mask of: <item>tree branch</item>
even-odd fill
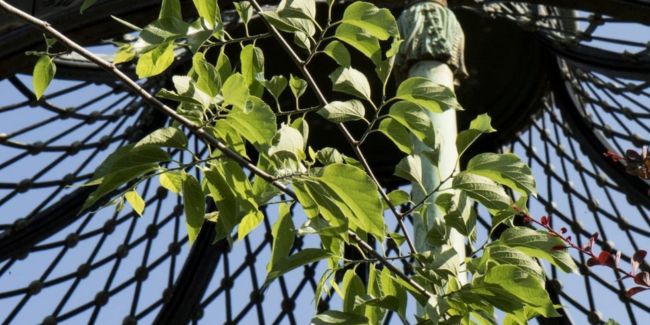
[[[193,133],[202,139],[207,143],[219,149],[224,155],[238,163],[253,173],[274,186],[295,200],[297,200],[297,196],[294,192],[278,181],[271,175],[261,170],[203,130],[202,126],[194,123],[177,113],[150,94],[113,65],[90,52],[82,47],[59,32],[48,23],[32,16],[10,5],[3,0],[0,0],[0,8],[4,10],[7,14],[13,15],[50,35],[69,48],[97,65],[115,77],[140,96],[149,104],[171,118],[177,121],[188,128]],[[352,231],[348,231],[349,236],[353,238],[361,247],[380,261],[398,276],[406,281],[423,294],[431,297],[432,295],[405,275],[402,271],[395,267]],[[258,7],[260,6],[253,2]]]
[[[226,156],[234,160],[241,165],[248,169],[256,175],[278,188],[289,195],[295,198],[295,193],[281,183],[276,181],[272,175],[266,173],[227,147],[217,139],[204,131],[200,125],[194,123],[177,113],[150,94],[113,65],[85,49],[56,30],[48,23],[32,16],[10,5],[3,0],[0,0],[0,7],[7,13],[15,16],[57,39],[61,43],[94,63],[114,76],[132,90],[143,98],[147,103],[188,128],[192,132],[209,144],[217,148]]]

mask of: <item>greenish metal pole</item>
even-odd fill
[[[398,21],[401,35],[404,39],[396,60],[396,72],[398,81],[413,77],[423,77],[452,89],[456,80],[467,76],[463,62],[464,34],[453,12],[447,8],[445,0],[421,1],[413,3],[405,9]],[[456,112],[451,109],[442,113],[427,112],[440,139],[441,158],[438,169],[426,157],[421,157],[424,189],[429,193],[444,179],[458,169],[455,143],[457,134]],[[416,249],[420,251],[430,251],[433,247],[427,243],[427,225],[431,226],[438,219],[444,220],[444,213],[434,203],[437,196],[435,194],[427,200],[426,225],[421,218],[414,217],[414,237]],[[459,254],[458,264],[462,263],[465,253],[465,239],[452,228],[449,243]],[[426,195],[419,186],[412,186],[412,197],[415,202],[420,202]],[[413,136],[415,146],[415,153],[420,155],[423,150],[432,150]],[[450,184],[442,184],[441,189],[448,188]]]

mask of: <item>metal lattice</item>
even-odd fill
[[[30,89],[30,76],[13,74],[0,82],[0,185],[0,319],[3,324],[186,324],[285,324],[303,324],[315,311],[312,300],[324,263],[310,265],[282,277],[265,292],[259,290],[267,270],[260,257],[270,252],[270,226],[275,219],[275,206],[267,208],[263,225],[231,250],[224,241],[213,245],[214,229],[205,228],[189,251],[180,199],[171,196],[152,179],[137,186],[148,206],[142,219],[128,209],[116,214],[110,209],[76,215],[90,189],[66,186],[83,184],[109,152],[168,123],[125,88],[96,74],[77,74],[92,68],[70,62],[70,67],[45,95],[45,100],[37,101]],[[483,6],[471,8],[493,17],[514,20],[524,29],[533,32],[558,58],[546,101],[536,116],[531,117],[530,127],[502,149],[527,158],[538,182],[539,198],[530,202],[532,215],[551,214],[554,228],[568,227],[579,245],[596,230],[602,235],[598,243],[603,250],[622,250],[624,265],[635,250],[650,247],[650,201],[647,183],[626,174],[624,166],[605,160],[601,153],[607,150],[619,152],[649,144],[650,128],[643,122],[650,117],[649,101],[648,44],[629,35],[614,38],[598,34],[608,26],[631,21],[599,12],[577,12],[540,5],[485,2]],[[565,275],[547,265],[549,291],[568,307],[572,317],[539,321],[545,324],[598,324],[608,317],[616,317],[621,324],[643,324],[650,310],[642,295],[629,299],[623,295],[629,283],[612,281],[622,275],[608,269],[587,269],[583,255],[574,255],[584,277]],[[143,87],[154,93],[166,82],[164,77],[143,81]],[[293,250],[317,245],[308,238],[297,237]],[[322,296],[321,310],[337,306],[337,299]],[[491,222],[479,217],[479,231],[484,237]],[[197,138],[190,137],[196,152],[207,155]],[[190,161],[182,152],[169,151],[176,161]],[[386,253],[394,256],[398,247],[391,246]],[[390,315],[386,323],[402,323]]]

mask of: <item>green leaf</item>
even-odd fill
[[[33,75],[33,86],[35,94],[37,99],[40,99],[43,94],[48,87],[54,77],[56,70],[56,65],[49,56],[41,56],[37,62],[34,68]]]
[[[364,316],[338,311],[333,310],[329,310],[315,316],[310,323],[312,325],[330,325],[334,324],[347,325],[370,325],[369,319]]]
[[[264,56],[261,49],[249,43],[241,52],[240,55],[240,59],[242,70],[242,75],[244,78],[246,84],[249,88],[252,95],[259,97],[261,97],[263,93],[263,86],[256,78],[259,74],[264,72]]]
[[[511,206],[509,209],[501,211],[494,215],[492,219],[492,230],[501,223],[505,223],[512,226],[512,222],[513,218],[518,212]],[[520,196],[515,203],[515,207],[516,206],[522,211],[527,211],[526,205],[528,197],[526,196]]]
[[[217,120],[214,127],[206,127],[205,130],[210,133],[216,138],[225,144],[229,148],[233,150],[242,156],[248,158],[246,151],[244,140],[243,140],[238,131],[225,120]]]
[[[250,97],[247,105],[251,110],[247,113],[239,107],[235,106],[226,119],[230,125],[234,128],[260,152],[267,153],[276,132],[276,120],[275,115],[268,106],[260,99],[256,97]]]
[[[430,118],[421,106],[411,102],[404,101],[396,103],[390,108],[389,115],[391,117],[407,128],[421,141],[430,148],[434,149],[438,147],[435,130]]]
[[[505,246],[490,246],[485,249],[484,255],[487,255],[487,259],[493,262],[495,262],[501,265],[513,265],[530,274],[533,276],[543,285],[545,284],[545,274],[542,268],[534,258],[516,249]],[[485,272],[484,268],[483,272]]]
[[[515,266],[509,265],[499,265],[489,269],[484,278],[484,283],[497,285],[516,297],[527,305],[531,307],[545,317],[558,317],[560,316],[555,309],[546,291],[540,282],[534,277]]]
[[[532,174],[532,170],[515,154],[482,153],[472,158],[467,165],[466,172],[487,177],[500,184],[505,185],[525,196],[531,195],[536,197],[537,194],[535,180]]]
[[[381,286],[384,297],[389,296],[393,296],[397,298],[398,303],[398,307],[395,311],[403,318],[401,319],[406,319],[407,297],[406,290],[397,283],[392,277],[392,273],[389,269],[385,267],[381,273]],[[389,307],[384,307],[389,309]]]
[[[136,55],[133,51],[133,45],[131,44],[126,44],[122,46],[121,45],[117,52],[113,61],[113,64],[116,65],[122,63],[128,62],[134,59]]]
[[[124,196],[133,209],[138,215],[142,216],[145,207],[145,203],[144,201],[136,191],[132,190],[125,193]]]
[[[95,3],[98,0],[84,0],[84,1],[80,9],[80,13],[83,14],[84,11]]]
[[[498,213],[499,211],[509,209],[512,205],[512,200],[506,193],[502,186],[499,185],[486,177],[470,174],[464,172],[457,175],[453,178],[452,187],[459,190],[464,190],[468,196],[486,207],[493,215]]]
[[[219,73],[215,67],[204,59],[203,53],[196,53],[193,58],[193,66],[194,72],[198,75],[198,79],[196,81],[196,87],[203,91],[211,97],[215,97],[220,93],[222,86],[221,77],[220,79]]]
[[[179,19],[182,19],[181,12],[181,8],[179,0],[163,0],[162,3],[161,10],[159,15],[159,19],[165,18],[172,17]]]
[[[225,54],[225,46],[222,46],[221,49],[217,62],[216,67],[220,76],[221,80],[227,80],[232,74],[232,69],[231,64],[229,59]]]
[[[249,89],[244,77],[238,73],[230,76],[223,85],[222,91],[224,99],[224,106],[228,105],[232,105],[242,110],[246,108],[246,106],[249,94]]]
[[[375,269],[375,264],[369,264],[369,273],[367,290],[367,294],[373,296],[381,297],[383,294],[381,288],[381,275],[378,270]],[[384,308],[370,305],[366,305],[366,311],[365,316],[369,319],[370,324],[379,324],[383,318],[386,312]],[[355,304],[356,306],[356,299]]]
[[[190,24],[188,28],[186,37],[188,46],[192,53],[197,53],[201,48],[206,41],[212,36],[214,32],[213,27],[205,18],[198,18],[197,20]]]
[[[349,52],[345,46],[340,42],[335,40],[329,43],[325,48],[323,52],[335,60],[341,67],[350,68],[351,60]]]
[[[399,207],[401,205],[405,203],[410,202],[410,194],[407,192],[403,190],[394,190],[389,193],[388,192],[388,197],[391,202],[395,207]],[[382,199],[383,209],[386,210],[390,208],[387,203],[383,200]]]
[[[253,8],[250,2],[248,1],[242,1],[240,2],[234,2],[234,3],[236,10],[244,23],[247,24],[250,20],[253,14]]]
[[[115,16],[112,16],[111,14],[111,18],[112,18],[121,24],[135,31],[142,31],[143,29],[135,25],[121,19]]]
[[[432,324],[434,325],[438,325],[439,324],[439,320],[442,314],[439,304],[439,299],[438,295],[433,297],[429,298],[425,307],[425,310],[430,319]]]
[[[379,9],[372,4],[365,2],[356,2],[348,6],[341,21],[348,24],[354,25],[362,29],[367,31],[372,35],[382,40],[386,40],[390,37],[399,37],[399,32],[395,19],[388,9]]]
[[[442,218],[435,218],[431,227],[427,233],[427,242],[431,245],[438,247],[444,245],[449,244],[449,239],[450,234],[447,226]]]
[[[281,94],[286,88],[288,84],[287,78],[281,75],[279,76],[273,76],[271,80],[266,81],[264,85],[271,95],[277,100],[278,100]]]
[[[415,298],[418,303],[425,306],[428,300],[428,297],[417,290],[410,284],[403,279],[398,277],[393,277],[393,280],[400,285],[405,289]],[[412,280],[415,277],[411,277]]]
[[[311,51],[311,41],[307,35],[305,33],[301,32],[296,32],[294,35],[294,43],[300,47],[309,50],[307,51]]]
[[[613,319],[609,318],[607,322],[606,321],[605,325],[618,325],[620,324]]]
[[[342,164],[344,161],[342,155],[335,149],[330,147],[319,150],[316,156],[316,157],[322,164],[327,166],[328,165],[337,163]]]
[[[203,172],[208,182],[208,187],[212,197],[219,212],[219,216],[217,224],[217,237],[215,241],[222,238],[227,238],[232,247],[232,239],[231,234],[234,228],[237,224],[237,198],[225,177],[223,172],[216,169],[212,169]]]
[[[314,198],[312,198],[307,189],[306,182],[302,182],[296,179],[292,184],[297,197],[299,202],[306,214],[309,219],[318,220],[319,216],[319,208]]]
[[[394,175],[408,180],[415,183],[422,187],[422,166],[421,157],[414,155],[410,155],[403,158],[398,164],[395,171]]]
[[[344,68],[342,67],[335,70],[329,77],[333,84],[333,90],[349,94],[366,100],[371,101],[370,96],[371,96],[369,83],[364,74],[361,72],[352,68]]]
[[[240,222],[238,228],[238,242],[244,239],[246,235],[250,233],[254,229],[261,224],[265,216],[257,208],[252,202],[246,205],[249,207],[245,208],[252,210],[243,217]],[[248,200],[243,202],[249,202]]]
[[[365,306],[356,306],[355,301],[356,297],[364,295],[366,291],[365,287],[360,277],[356,274],[354,270],[348,269],[345,274],[343,278],[343,290],[344,294],[343,305],[343,311],[349,313],[353,313],[361,316],[365,315]]]
[[[567,250],[559,250],[551,251],[551,248],[558,245],[564,245],[564,243],[560,238],[550,236],[547,232],[537,231],[522,227],[514,227],[503,232],[498,243],[519,250],[528,255],[546,260],[550,262],[561,270],[566,273],[577,273],[577,268],[573,260]]]
[[[188,174],[184,174],[183,177],[182,189],[184,205],[184,210],[190,245],[192,244],[199,232],[204,220],[205,210],[205,200],[201,186],[197,179]]]
[[[300,78],[296,77],[294,77],[291,73],[290,78],[290,82],[289,84],[292,91],[296,99],[297,99],[303,95],[308,85],[306,81]]]
[[[347,233],[349,225],[348,215],[352,215],[352,211],[345,215],[349,210],[345,204],[340,205],[334,200],[338,198],[333,192],[333,190],[328,190],[323,183],[312,180],[307,180],[294,179],[292,183],[303,195],[298,195],[300,201],[308,216],[313,215],[317,217],[319,212],[327,222],[329,227],[328,233],[341,237],[348,240]],[[341,209],[346,208],[345,212]]]
[[[255,174],[252,191],[258,206],[260,206],[264,204],[277,195],[281,194],[281,191],[260,177]],[[257,168],[263,171],[268,173],[272,173],[275,167],[273,163],[267,155],[261,154],[260,153],[257,164]]]
[[[345,203],[355,215],[359,227],[382,241],[385,237],[382,205],[378,195],[378,190],[376,185],[364,171],[349,165],[341,164],[332,164],[325,167],[322,176],[319,180],[325,181]]]
[[[161,186],[172,192],[176,194],[180,194],[182,190],[182,178],[180,172],[176,171],[177,172],[169,172],[163,173],[159,175],[159,181]]]
[[[302,118],[297,118],[291,123],[291,127],[292,127],[296,129],[300,132],[306,145],[308,140],[309,134],[309,126],[306,120]]]
[[[445,278],[453,277],[457,277],[460,269],[460,260],[458,252],[451,246],[446,245],[442,245],[433,249],[431,252],[434,257],[433,262],[429,266],[431,270],[439,276]]]
[[[456,140],[456,144],[457,150],[459,157],[463,154],[468,147],[482,134],[491,133],[497,131],[491,127],[491,118],[486,114],[481,114],[474,119],[470,124],[470,128],[459,133]]]
[[[369,32],[354,25],[342,23],[337,28],[335,35],[336,38],[350,45],[372,60],[375,65],[381,64],[381,51],[378,39],[370,34]]]
[[[435,201],[435,204],[439,206],[445,215],[444,218],[446,224],[455,229],[461,234],[466,237],[475,237],[477,215],[465,191],[455,191],[455,193],[444,193],[438,196]]]
[[[285,0],[280,3],[278,12],[281,17],[294,18],[299,18],[309,20],[315,20],[316,12],[316,4],[314,0]]]
[[[136,73],[140,79],[158,75],[167,69],[174,61],[174,47],[173,42],[167,42],[146,53],[142,54],[139,58],[136,67]]]
[[[410,78],[400,84],[395,97],[401,99],[420,105],[435,113],[440,113],[449,109],[462,110],[462,108],[458,103],[455,95],[453,91],[445,86],[436,84],[428,79],[420,77],[413,77],[415,78]]]
[[[89,207],[90,207],[102,197],[130,181],[142,175],[155,170],[159,168],[158,164],[154,163],[150,163],[148,164],[140,164],[133,166],[135,167],[121,169],[118,171],[110,173],[98,180],[100,181],[99,185],[95,191],[89,195],[80,211],[82,211]]]
[[[388,309],[397,312],[400,307],[400,302],[398,298],[394,296],[388,295],[380,297],[376,297],[371,295],[365,295],[361,296],[357,296],[355,299],[354,304],[355,307],[362,306],[367,306],[378,307]]]
[[[271,270],[268,274],[263,287],[267,286],[277,278],[295,269],[318,261],[333,256],[330,252],[322,249],[310,248],[306,248],[290,256],[281,259],[272,265]]]
[[[358,100],[351,100],[344,102],[337,101],[331,102],[323,108],[318,111],[318,115],[319,114],[328,120],[335,123],[341,123],[350,121],[354,121],[364,119],[365,113],[365,109],[362,102]]]
[[[140,34],[139,39],[133,44],[135,54],[142,54],[151,51],[155,49],[164,43],[171,42],[172,44],[174,40],[185,37],[190,25],[176,17],[168,17],[166,18],[159,19],[147,25]]]
[[[157,130],[150,134],[146,136],[135,145],[135,148],[142,146],[149,145],[161,147],[167,147],[181,149],[187,149],[188,140],[186,136],[180,129],[173,127],[166,127]]]
[[[395,120],[391,118],[384,118],[381,122],[377,130],[383,133],[395,143],[399,149],[407,154],[411,154],[413,152],[414,148],[412,140],[407,130],[400,123]]]
[[[434,150],[426,150],[421,152],[422,156],[423,156],[433,165],[437,167],[438,167],[440,162],[441,156],[440,157],[441,152],[441,148],[438,148]]]
[[[297,130],[285,124],[284,123],[273,138],[272,144],[268,152],[269,157],[277,156],[281,158],[286,158],[293,159],[296,161],[300,161],[300,156],[298,152],[302,152],[305,144],[301,133]]]
[[[193,0],[195,6],[200,16],[206,20],[211,28],[212,29],[218,25],[219,25],[221,20],[219,8],[216,1],[212,0]]]

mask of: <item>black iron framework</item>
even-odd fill
[[[224,241],[213,245],[214,229],[205,228],[189,250],[180,199],[159,187],[156,178],[145,181],[136,187],[148,204],[143,218],[128,209],[116,214],[110,208],[77,216],[78,210],[89,189],[65,186],[83,184],[109,152],[167,123],[122,86],[98,75],[85,62],[70,60],[61,63],[63,72],[42,101],[36,101],[27,76],[13,73],[0,82],[0,211],[0,323],[5,324],[254,324],[303,324],[315,312],[312,299],[325,263],[316,263],[281,278],[266,291],[259,291],[267,270],[260,257],[270,253],[270,229],[277,207],[268,206],[263,226],[230,250]],[[564,226],[572,230],[579,245],[595,231],[601,233],[600,248],[611,251],[622,249],[625,264],[634,250],[650,247],[650,199],[646,194],[650,184],[625,174],[624,166],[604,159],[602,153],[607,150],[619,152],[649,144],[650,129],[644,121],[650,118],[650,45],[627,35],[615,38],[598,34],[605,26],[631,21],[602,12],[577,12],[531,4],[486,1],[481,7],[470,8],[491,16],[518,21],[521,27],[535,33],[558,58],[545,103],[536,116],[531,116],[529,128],[501,149],[527,157],[538,182],[540,196],[529,204],[534,216],[551,214],[555,229]],[[574,255],[585,278],[562,274],[547,265],[549,291],[568,307],[572,316],[557,320],[539,320],[544,324],[597,324],[614,315],[621,324],[643,324],[650,311],[643,294],[628,300],[623,294],[630,283],[613,281],[621,276],[608,269],[586,269],[583,256]],[[152,93],[165,84],[168,75],[142,82]],[[319,310],[337,306],[337,298],[323,296]],[[294,250],[315,245],[309,238],[297,238]],[[490,221],[479,217],[479,232],[485,237]],[[206,156],[205,148],[192,136],[193,150]],[[170,152],[177,161],[190,161],[182,152]],[[394,256],[398,248],[390,245],[386,253]],[[389,317],[386,323],[402,323],[395,317]]]

